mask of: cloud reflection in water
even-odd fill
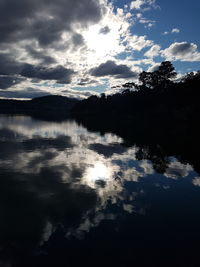
[[[93,228],[97,227],[102,222],[108,220],[113,221],[128,214],[145,214],[146,205],[144,199],[149,189],[158,190],[170,190],[172,182],[183,177],[189,184],[200,185],[199,179],[191,165],[179,162],[175,157],[168,160],[164,174],[156,173],[153,163],[147,157],[139,160],[137,158],[138,146],[129,148],[122,145],[123,140],[115,135],[111,134],[100,135],[99,133],[90,132],[85,128],[73,121],[59,122],[44,122],[21,116],[10,117],[6,116],[0,116],[0,171],[3,178],[0,182],[2,190],[1,203],[9,210],[3,214],[6,223],[1,228],[0,232],[3,230],[9,232],[13,226],[13,234],[10,238],[10,242],[21,242],[20,234],[27,229],[27,237],[23,237],[28,244],[32,238],[41,245],[47,242],[56,231],[58,225],[63,225],[65,236],[69,239],[73,236],[80,239]],[[7,222],[10,213],[13,217],[13,221]],[[37,230],[32,227],[33,222],[37,225]],[[14,228],[15,214],[18,219]],[[4,235],[0,233],[1,244]],[[27,219],[26,214],[30,215],[30,220]],[[14,235],[16,230],[19,235]],[[28,209],[28,213],[23,212]]]

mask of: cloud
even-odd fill
[[[11,76],[0,76],[0,89],[6,89],[23,81],[24,79],[19,77]]]
[[[127,65],[122,65],[124,64],[117,65],[114,61],[110,60],[106,62],[101,64],[97,67],[90,70],[90,74],[93,76],[97,77],[112,76],[116,77],[117,78],[126,78],[137,77],[138,73],[132,71]]]
[[[13,56],[12,56],[8,53],[0,53],[0,63],[1,61],[0,68],[0,75],[12,75],[20,73],[21,69],[22,69],[22,65],[21,63],[16,61]]]
[[[98,143],[92,143],[94,144],[90,144],[89,149],[90,149],[98,153],[99,154],[104,155],[104,157],[108,158],[112,156],[114,154],[123,154],[126,150],[126,148],[119,144],[114,144],[106,145]]]
[[[99,32],[101,34],[106,34],[110,32],[110,28],[108,26],[104,26],[106,27],[101,28]]]
[[[49,46],[55,41],[57,42],[62,39],[62,35],[63,31],[73,31],[75,23],[77,27],[85,27],[92,23],[97,23],[101,18],[104,10],[99,0],[88,0],[76,1],[70,0],[66,1],[60,0],[55,1],[53,0],[48,1],[42,0],[18,0],[17,2],[12,0],[1,0],[0,11],[0,20],[1,42],[6,43],[15,42],[19,40],[35,39],[39,44],[41,46]]]
[[[0,29],[1,33],[0,44],[0,88],[8,92],[8,96],[15,93],[25,95],[20,91],[24,90],[28,97],[33,94],[34,88],[36,95],[41,93],[36,89],[40,88],[42,92],[58,94],[62,94],[64,90],[67,95],[75,95],[78,97],[80,86],[85,86],[85,92],[80,93],[81,99],[92,93],[93,87],[99,84],[101,91],[107,90],[109,85],[116,83],[116,77],[123,83],[125,78],[137,78],[138,69],[135,69],[134,65],[153,64],[153,58],[159,54],[159,45],[148,39],[146,35],[141,36],[134,34],[132,27],[136,23],[142,23],[147,29],[155,25],[155,21],[143,16],[143,12],[152,8],[158,8],[155,0],[137,0],[130,2],[123,8],[119,8],[115,1],[101,0],[56,0],[20,0],[16,1],[12,0],[0,0]],[[143,53],[137,53],[146,48],[150,49],[145,54],[145,58],[137,59]],[[179,32],[177,28],[173,28],[173,33]],[[28,92],[26,88],[32,88],[32,93]],[[101,79],[101,77],[107,77],[107,79]]]
[[[119,53],[125,50],[124,38],[128,35],[130,24],[129,20],[132,15],[119,8],[114,9],[114,5],[106,0],[86,0],[80,1],[76,0],[58,1],[51,0],[47,2],[46,0],[20,0],[16,2],[12,0],[2,0],[0,4],[0,28],[1,32],[0,49],[0,65],[1,89],[9,89],[8,96],[15,92],[19,92],[24,88],[25,94],[27,91],[25,86],[35,88],[33,83],[45,81],[42,86],[45,90],[51,93],[53,81],[55,84],[54,92],[61,93],[60,87],[56,83],[70,84],[72,89],[78,85],[90,86],[99,83],[90,77],[86,81],[88,70],[96,66],[98,62],[102,62],[103,57],[105,61],[112,60]],[[20,84],[21,88],[15,85],[25,79],[26,82]],[[128,75],[132,74],[128,69]],[[78,74],[76,78],[74,74]]]
[[[54,68],[36,67],[32,65],[28,64],[26,64],[22,70],[21,75],[28,78],[34,78],[42,80],[56,80],[57,83],[67,84],[71,82],[71,78],[74,73],[75,75],[75,72],[73,70],[64,68],[63,66],[58,66]]]
[[[193,43],[183,42],[176,42],[172,44],[171,43],[170,47],[162,51],[162,56],[166,58],[168,60],[175,60],[186,61],[191,62],[200,61],[200,52],[198,52],[197,47],[197,45]]]
[[[162,35],[166,35],[170,33],[167,31],[166,31],[162,33]]]
[[[160,65],[160,63],[156,63],[154,64],[150,67],[148,68],[147,72],[152,72],[157,71]]]
[[[79,47],[83,45],[84,45],[84,39],[82,35],[77,33],[76,33],[74,34],[73,34],[72,38],[72,42],[75,48]]]
[[[173,28],[171,31],[171,33],[179,33],[181,31],[177,28]]]
[[[29,55],[30,56],[34,59],[38,60],[41,64],[48,65],[55,64],[56,62],[56,60],[52,57],[48,55],[46,55],[44,51],[34,49],[33,47],[29,46],[28,47],[27,45],[26,50]]]
[[[163,35],[167,35],[171,33],[171,34],[176,33],[180,33],[180,30],[178,28],[174,28],[170,31],[166,31],[161,34]]]
[[[130,9],[133,10],[141,10],[141,8],[143,12],[144,11],[151,9],[149,8],[153,8],[156,9],[160,7],[157,5],[156,4],[156,0],[135,0],[131,2],[130,5]],[[145,5],[149,6],[145,8],[142,7]]]
[[[193,185],[198,186],[200,186],[200,177],[195,177],[192,181]]]
[[[80,86],[96,85],[98,84],[98,81],[93,79],[91,79],[87,77],[88,78],[84,78],[80,79],[80,80],[77,85]]]
[[[140,9],[142,5],[143,6],[145,4],[145,0],[134,0],[136,1],[132,1],[130,5],[130,9]]]
[[[147,18],[142,18],[138,21],[140,22],[138,23],[145,24],[145,28],[150,28],[154,26],[155,25],[155,21],[146,19]]]
[[[167,168],[165,173],[163,174],[167,177],[172,179],[176,179],[188,176],[188,175],[193,169],[191,165],[187,164],[182,164],[181,162],[177,161],[173,161],[169,163],[168,168]]]
[[[131,50],[140,51],[145,48],[153,45],[154,44],[153,41],[147,39],[147,38],[144,34],[144,36],[133,35],[131,36],[127,36],[126,40],[127,44],[127,45],[126,49],[129,50],[127,49]]]
[[[159,56],[161,47],[158,45],[154,45],[143,55],[149,58],[153,58]]]
[[[68,65],[76,67],[76,58],[69,63],[67,57],[71,56],[73,49],[76,53],[78,49],[85,46],[85,40],[81,33],[86,30],[92,25],[100,22],[106,13],[106,0],[84,0],[80,1],[74,0],[69,0],[65,1],[61,0],[56,1],[52,0],[48,1],[44,0],[1,0],[0,5],[0,30],[1,34],[0,43],[0,62],[1,88],[6,89],[21,81],[22,77],[46,80],[55,80],[59,83],[70,83],[72,76],[76,71]]]

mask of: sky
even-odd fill
[[[0,0],[0,98],[29,99],[45,95],[53,94],[82,99],[94,94],[114,94],[118,89],[112,87],[128,82],[137,81],[139,73],[143,71],[153,71],[163,61],[171,61],[180,77],[188,72],[200,70],[200,59],[199,20],[200,0],[175,0],[171,1],[161,0],[136,0],[132,1],[122,0],[20,0]]]

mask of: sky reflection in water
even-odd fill
[[[166,159],[167,165],[163,173],[157,173],[151,161],[146,159],[137,160],[137,154],[140,149],[136,146],[130,148],[124,147],[122,139],[110,133],[103,135],[91,132],[79,125],[74,121],[58,122],[60,123],[35,120],[29,117],[17,116],[13,117],[5,116],[0,116],[0,199],[1,211],[0,234],[1,258],[9,260],[10,254],[6,251],[12,250],[12,258],[16,258],[17,254],[25,248],[30,250],[41,251],[62,227],[62,234],[66,240],[76,239],[84,240],[92,229],[98,232],[102,225],[112,223],[113,231],[120,236],[120,231],[124,234],[124,227],[129,231],[143,232],[143,225],[134,230],[134,218],[140,218],[150,227],[141,238],[151,239],[151,222],[162,224],[166,219],[176,223],[179,214],[184,220],[191,216],[196,222],[195,226],[199,220],[198,208],[200,207],[200,201],[199,192],[200,180],[199,176],[188,163],[182,163],[174,157]],[[153,237],[162,239],[162,235],[158,230]],[[124,220],[131,223],[132,227],[124,225]],[[195,231],[190,233],[191,237],[196,236]]]

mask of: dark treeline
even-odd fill
[[[200,71],[195,73],[191,72],[178,81],[175,80],[176,74],[174,67],[169,60],[161,63],[158,69],[152,72],[147,72],[143,71],[139,76],[139,83],[135,83],[131,82],[118,86],[122,92],[107,96],[103,94],[99,97],[93,96],[81,101],[65,97],[52,95],[33,99],[29,101],[23,101],[0,99],[0,113],[9,114],[24,114],[41,119],[50,120],[61,120],[69,118],[71,116],[90,130],[99,131],[103,133],[108,132],[112,132],[120,136],[124,139],[125,145],[130,146],[135,144],[141,148],[138,154],[138,158],[146,158],[151,160],[160,171],[165,169],[166,162],[165,159],[168,156],[180,156],[180,159],[189,161],[200,173],[200,161],[199,157],[200,141],[199,119],[200,113],[200,107],[199,103],[200,95]]]
[[[122,92],[107,96],[103,93],[100,97],[92,96],[76,104],[72,110],[72,115],[91,130],[98,130],[102,132],[106,132],[111,131],[123,137],[127,145],[139,144],[141,148],[140,157],[148,158],[148,154],[142,153],[148,145],[148,150],[152,150],[150,153],[152,158],[156,158],[156,154],[162,154],[163,152],[156,148],[160,147],[166,152],[162,155],[174,155],[179,156],[183,159],[190,161],[200,171],[199,157],[200,139],[199,121],[200,111],[199,99],[200,95],[200,72],[187,74],[179,81],[173,81],[177,75],[171,62],[166,61],[161,63],[160,67],[155,72],[142,72],[139,77],[139,84],[127,83],[119,87],[124,89]]]
[[[20,114],[29,115],[40,119],[53,120],[62,120],[68,118],[70,115],[71,108],[79,101],[76,99],[53,95],[48,95],[50,96],[47,96],[35,98],[31,100],[16,100],[4,99],[0,99],[0,113],[9,114]]]

